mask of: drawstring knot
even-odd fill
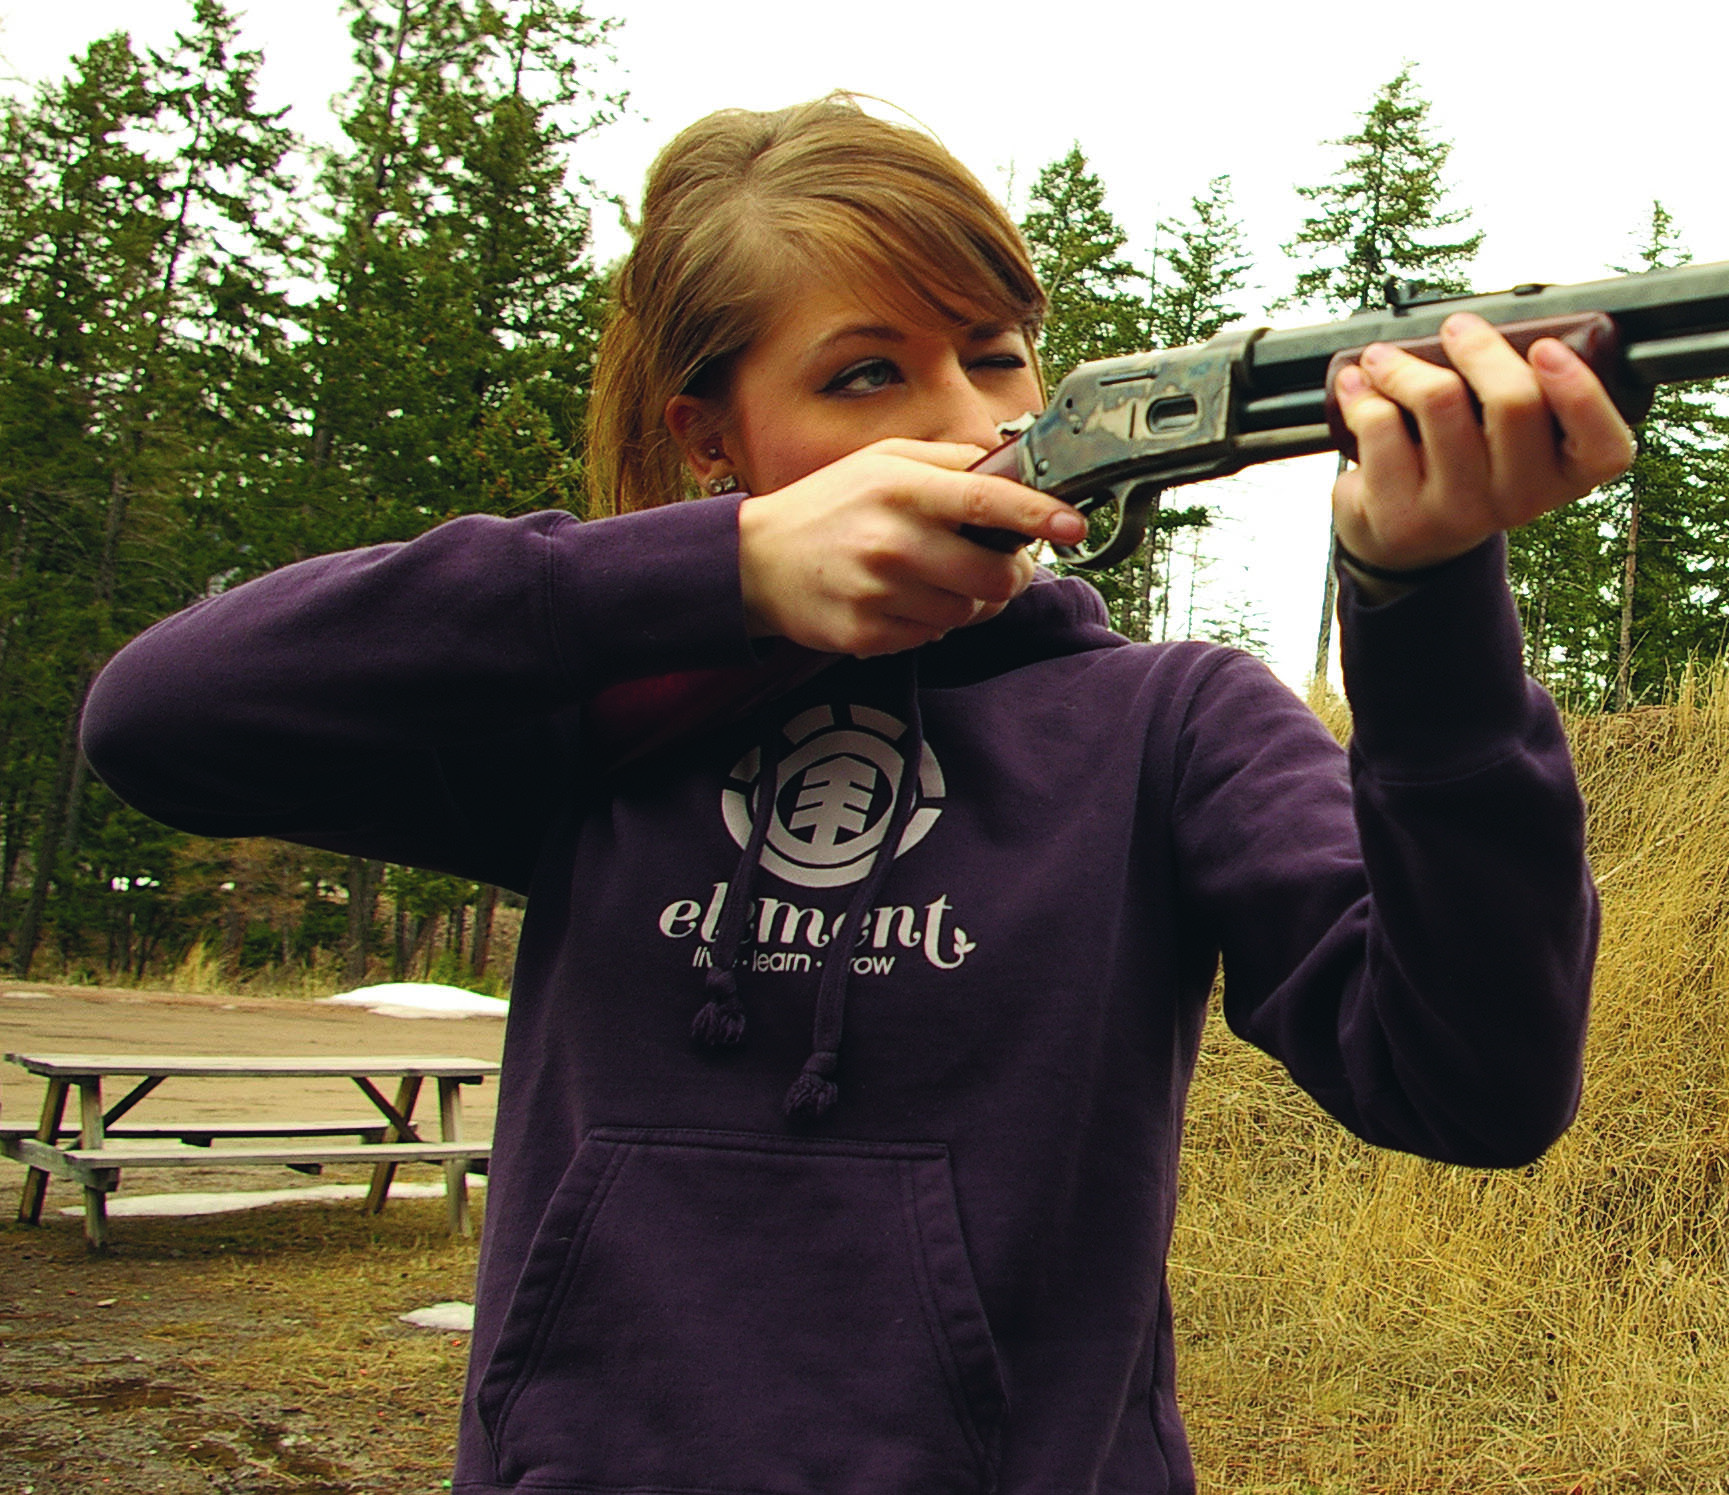
[[[784,1103],[784,1112],[790,1118],[806,1121],[819,1120],[834,1104],[838,1096],[838,1088],[831,1078],[839,1056],[834,1051],[819,1051],[813,1053],[787,1092]]]
[[[918,696],[917,654],[907,657],[903,678],[905,720],[899,744],[902,766],[886,826],[868,867],[844,914],[844,932],[824,961],[813,1014],[812,1053],[784,1096],[783,1109],[789,1120],[813,1123],[829,1113],[839,1097],[835,1074],[842,1037],[848,983],[853,957],[911,821],[918,798],[918,781],[924,757],[923,723]],[[708,1048],[730,1047],[742,1042],[746,1023],[735,967],[750,938],[748,923],[752,886],[760,868],[780,786],[779,765],[771,744],[764,744],[760,752],[750,833],[732,880],[724,896],[713,942],[713,964],[704,976],[708,999],[690,1025],[694,1042]]]
[[[838,1099],[838,1088],[832,1079],[842,1038],[847,987],[854,955],[910,822],[917,800],[917,781],[923,757],[923,726],[917,691],[918,683],[917,655],[911,655],[905,675],[905,730],[901,740],[902,770],[889,820],[868,870],[845,912],[844,937],[827,957],[819,984],[813,1024],[813,1052],[786,1095],[784,1111],[790,1119],[811,1122],[822,1118]]]
[[[759,777],[750,833],[726,894],[714,940],[714,962],[704,978],[709,999],[695,1015],[690,1026],[693,1042],[710,1049],[740,1045],[745,1034],[746,1016],[734,967],[750,936],[748,921],[752,886],[773,816],[779,766],[770,744],[759,749]]]
[[[703,1047],[714,1048],[735,1046],[742,1041],[745,1028],[745,1010],[738,994],[737,979],[732,969],[710,968],[704,980],[711,999],[693,1017],[691,1029],[693,1040]]]

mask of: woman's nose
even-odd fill
[[[958,364],[939,379],[930,404],[930,433],[928,439],[971,444],[990,450],[1001,444],[1003,437],[999,432],[1002,417],[992,401],[968,378],[965,368]]]

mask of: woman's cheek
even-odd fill
[[[855,437],[851,434],[825,434],[821,439],[813,440],[790,431],[761,442],[746,470],[753,481],[751,491],[764,493],[777,490],[813,473],[852,453],[876,438],[869,435]]]

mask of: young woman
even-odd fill
[[[594,394],[592,466],[601,518],[460,519],[411,542],[307,561],[200,604],[143,635],[102,676],[86,715],[89,756],[115,789],[160,818],[211,835],[269,834],[488,879],[529,895],[505,1055],[456,1489],[471,1495],[509,1491],[823,1495],[1191,1490],[1165,1283],[1184,1095],[1220,956],[1227,1018],[1349,1128],[1374,1142],[1476,1166],[1523,1164],[1564,1129],[1576,1105],[1596,918],[1571,767],[1552,704],[1524,675],[1498,532],[1586,491],[1627,464],[1630,438],[1587,368],[1553,342],[1520,359],[1481,321],[1447,324],[1457,375],[1379,348],[1341,391],[1363,462],[1338,482],[1343,658],[1357,725],[1349,762],[1299,702],[1250,657],[1207,645],[1131,646],[1109,631],[1096,593],[963,539],[963,522],[1073,541],[1082,523],[1063,503],[966,468],[1041,396],[1031,350],[1043,300],[1012,224],[934,142],[833,99],[771,115],[714,115],[677,138],[655,167]],[[805,664],[764,678],[759,661],[789,640]]]

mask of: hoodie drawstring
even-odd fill
[[[838,1063],[853,958],[918,802],[918,780],[925,750],[919,698],[917,657],[909,660],[905,704],[902,767],[887,825],[869,866],[842,919],[839,939],[825,960],[816,998],[811,1055],[785,1095],[784,1114],[796,1121],[817,1121],[833,1107],[839,1092],[833,1077]],[[713,963],[704,977],[708,1000],[691,1021],[692,1040],[704,1048],[737,1046],[745,1035],[746,1017],[739,991],[737,963],[748,938],[748,916],[779,789],[779,761],[772,742],[762,745],[749,838],[723,901],[715,933]]]
[[[746,923],[757,869],[773,817],[778,789],[778,762],[771,743],[760,746],[759,788],[748,840],[725,897],[716,931],[714,962],[704,978],[709,1000],[694,1016],[691,1029],[693,1040],[705,1048],[737,1046],[744,1036],[746,1017],[739,994],[735,967],[747,936]]]
[[[917,656],[912,657],[906,708],[907,725],[900,783],[885,835],[877,848],[869,870],[844,915],[844,944],[826,959],[819,985],[813,1027],[813,1052],[786,1094],[782,1109],[789,1118],[800,1121],[820,1120],[838,1099],[838,1088],[833,1079],[842,1037],[846,994],[855,950],[895,857],[917,801],[917,782],[923,755],[922,717],[918,700]]]

